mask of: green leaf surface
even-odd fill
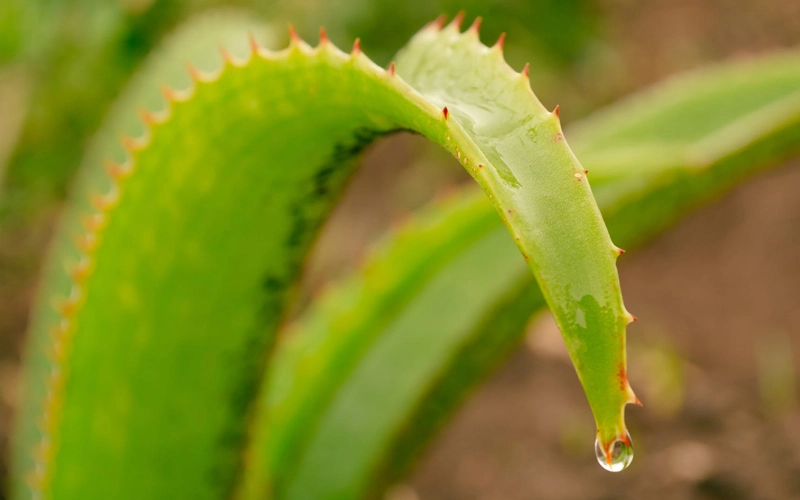
[[[377,67],[356,47],[351,54],[342,53],[324,37],[315,49],[294,37],[288,49],[275,53],[254,47],[246,60],[225,55],[223,68],[212,74],[192,69],[193,82],[187,90],[168,90],[162,111],[142,113],[142,136],[123,139],[124,157],[103,166],[90,155],[53,252],[33,319],[26,374],[26,391],[17,430],[13,494],[19,498],[218,498],[229,496],[239,479],[250,409],[274,339],[311,242],[353,168],[355,155],[378,136],[399,130],[416,130],[455,155],[489,196],[540,283],[576,361],[604,443],[625,435],[622,408],[631,396],[628,385],[620,387],[615,376],[624,366],[624,329],[629,317],[622,306],[615,264],[616,255],[580,164],[566,145],[556,113],[546,111],[531,92],[526,75],[514,72],[503,61],[501,50],[480,45],[476,28],[461,34],[456,21],[443,29],[434,23],[415,37],[389,72]]]
[[[263,394],[267,407],[260,425],[268,429],[266,442],[257,443],[268,456],[269,470],[280,498],[360,498],[379,495],[385,486],[403,475],[431,435],[458,406],[462,399],[517,346],[531,313],[545,306],[543,297],[503,233],[500,222],[489,217],[494,208],[472,189],[430,208],[386,240],[358,273],[331,287],[285,332]],[[601,111],[574,126],[575,146],[595,181],[594,190],[614,239],[624,245],[639,245],[697,205],[713,199],[752,174],[800,153],[800,54],[788,53],[726,64],[673,79]],[[356,354],[346,346],[356,339],[362,349]],[[348,355],[347,364],[333,365],[333,360]],[[637,143],[653,146],[631,151]],[[666,157],[654,153],[662,149],[671,153]],[[389,271],[392,281],[381,279]]]

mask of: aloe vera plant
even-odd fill
[[[252,44],[249,61],[226,57],[226,66],[215,76],[193,71],[194,87],[186,92],[168,91],[165,110],[142,114],[146,132],[138,139],[125,139],[126,160],[87,172],[81,190],[97,193],[88,199],[77,198],[64,223],[64,236],[54,259],[74,259],[70,268],[52,268],[33,327],[28,390],[18,442],[19,491],[45,496],[152,497],[157,495],[211,497],[223,495],[235,485],[248,410],[273,336],[313,235],[353,166],[352,157],[374,138],[395,130],[417,130],[455,155],[490,196],[541,285],[573,353],[597,421],[599,439],[612,463],[611,450],[619,441],[630,447],[621,412],[633,396],[628,385],[617,380],[625,371],[624,330],[631,317],[623,308],[615,265],[618,249],[611,244],[582,168],[565,143],[556,112],[545,111],[529,89],[527,69],[517,74],[502,61],[502,41],[491,49],[480,44],[476,24],[462,35],[459,18],[445,28],[436,23],[420,32],[387,71],[373,65],[356,44],[350,55],[340,52],[324,36],[314,50],[293,35],[290,47],[277,55]],[[158,435],[144,436],[155,421],[162,427]]]
[[[566,144],[556,112],[545,111],[529,89],[527,68],[516,74],[502,59],[502,39],[491,49],[478,42],[478,22],[461,34],[459,18],[446,27],[437,22],[422,30],[385,71],[371,63],[356,44],[350,54],[341,53],[323,36],[315,49],[293,36],[289,48],[274,54],[251,40],[249,57],[241,59],[225,54],[225,66],[212,75],[192,68],[193,84],[187,91],[167,90],[164,110],[141,113],[145,128],[140,138],[124,139],[125,157],[102,166],[90,157],[56,242],[32,328],[24,403],[15,445],[14,495],[21,498],[216,498],[235,494],[241,497],[354,498],[379,487],[374,477],[394,475],[430,429],[403,419],[415,414],[448,413],[461,393],[509,349],[527,317],[546,302],[558,321],[596,419],[600,462],[613,469],[624,468],[632,457],[622,411],[634,399],[625,371],[625,326],[632,318],[623,307],[615,265],[619,250],[611,241],[591,193],[586,173]],[[405,261],[399,269],[381,262],[375,267],[368,295],[356,279],[339,291],[332,311],[312,312],[301,323],[314,332],[297,335],[300,357],[289,347],[269,355],[308,247],[354,165],[353,157],[373,139],[396,130],[416,130],[452,153],[478,182],[494,208],[469,197],[410,232],[388,253],[387,262]],[[412,370],[398,385],[400,395],[364,434],[378,437],[342,470],[331,466],[330,445],[342,444],[340,405],[368,404],[359,391],[377,372],[403,374],[403,365],[383,362],[405,345],[403,359],[420,359],[427,370]],[[678,162],[639,173],[609,171],[606,207],[639,208],[674,189],[727,186],[731,180],[709,175],[686,183]],[[791,150],[797,115],[788,114],[787,123],[771,121],[741,154],[723,140],[711,141],[709,166],[758,153],[761,164]],[[414,349],[400,334],[452,298],[470,313],[441,318],[442,341],[436,349]],[[453,285],[477,267],[487,283],[480,296],[459,295]],[[677,202],[651,220],[642,211],[642,231],[672,217],[684,206]],[[520,277],[523,260],[507,250],[516,242],[540,288]],[[261,405],[252,405],[265,367],[272,373]],[[598,141],[631,149],[621,126],[617,136]],[[348,299],[371,307],[346,308]],[[497,232],[501,220],[513,237]],[[393,460],[374,460],[392,449]],[[380,414],[367,405],[366,418]],[[422,243],[426,252],[411,252]]]

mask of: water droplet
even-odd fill
[[[633,450],[630,435],[626,433],[626,439],[616,439],[608,449],[609,453],[608,456],[599,438],[595,441],[595,449],[596,457],[601,466],[605,469],[612,472],[618,472],[627,468],[633,460]]]

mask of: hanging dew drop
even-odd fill
[[[625,439],[618,439],[612,442],[608,448],[605,449],[599,438],[595,442],[595,449],[596,457],[600,465],[605,469],[612,472],[619,472],[627,468],[633,460],[633,450],[630,435],[626,433]]]

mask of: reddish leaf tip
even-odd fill
[[[556,105],[552,113],[556,118],[559,118],[560,114],[560,106],[558,105]]]
[[[124,169],[118,164],[111,161],[106,161],[103,166],[105,170],[110,177],[114,179],[118,179],[124,175]]]
[[[460,30],[462,24],[465,17],[465,11],[461,9],[455,16],[451,22],[451,23],[455,28]]]
[[[220,44],[219,43],[218,48],[218,49],[225,64],[232,64],[233,62],[233,57],[232,55],[224,45]]]
[[[138,145],[136,140],[129,136],[123,135],[120,140],[124,149],[130,152],[136,150]]]
[[[329,42],[329,38],[327,34],[326,29],[322,26],[321,25],[319,32],[319,42],[320,44],[324,44]]]
[[[260,45],[256,38],[254,33],[250,30],[248,33],[248,42],[250,50],[252,55],[258,54],[260,50]]]
[[[506,37],[506,33],[504,32],[499,35],[498,39],[494,45],[494,47],[498,48],[499,50],[503,50],[505,42]]]
[[[477,16],[469,28],[469,31],[473,32],[477,35],[479,33],[482,22],[483,21],[481,16]]]
[[[441,30],[445,25],[447,20],[447,16],[445,14],[441,14],[441,15],[437,17],[437,19],[432,22],[430,25],[436,29]]]
[[[148,111],[143,109],[139,109],[138,114],[143,123],[150,126],[156,123],[156,119],[154,114]]]
[[[360,38],[356,38],[353,45],[352,52],[354,54],[356,54],[361,53],[361,45]]]
[[[449,114],[448,108],[445,106],[442,111],[445,120],[449,119],[448,118]]]
[[[395,74],[395,63],[396,62],[392,61],[389,66],[387,70],[387,71],[390,76],[394,76]]]
[[[300,38],[297,33],[294,27],[290,22],[288,25],[288,31],[289,37],[291,42],[299,42]]]
[[[106,217],[101,213],[96,213],[84,216],[81,220],[82,225],[88,230],[95,232],[101,228],[104,221]]]
[[[202,74],[198,68],[191,62],[187,62],[186,64],[187,72],[188,70],[190,76],[193,80],[198,81],[202,79]]]
[[[530,63],[526,63],[521,73],[524,77],[529,78],[530,70]]]
[[[161,88],[161,92],[164,97],[169,101],[175,101],[177,98],[175,91],[170,87],[166,85],[162,85]]]

